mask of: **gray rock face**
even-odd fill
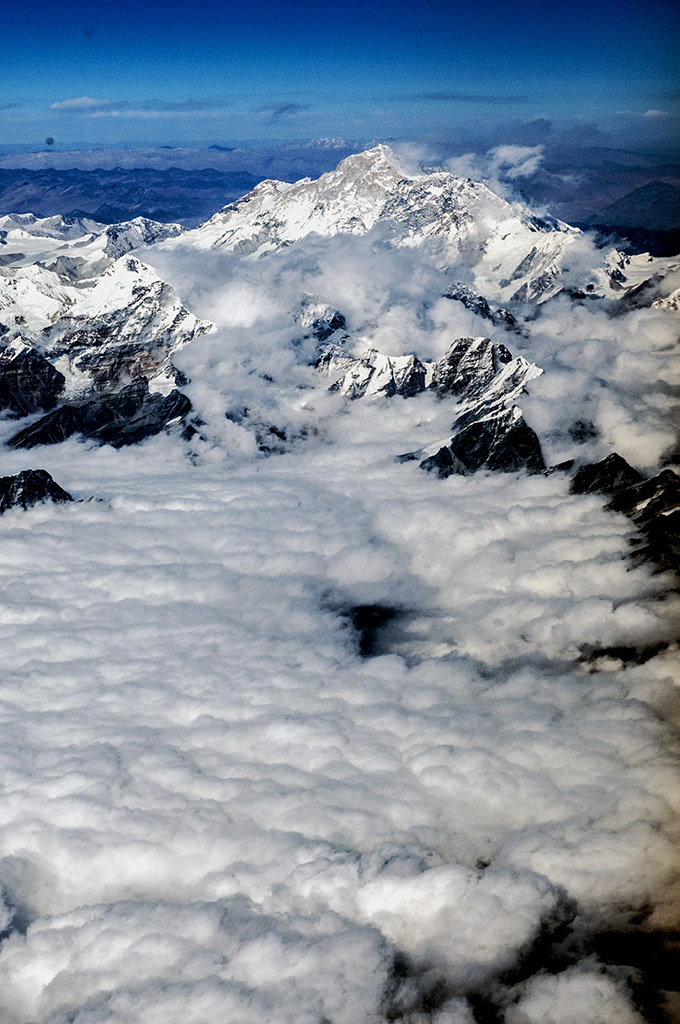
[[[73,501],[72,497],[56,483],[48,472],[42,470],[25,470],[13,476],[0,477],[0,514],[10,508],[17,507],[25,509],[41,502],[50,501],[59,503]]]
[[[526,423],[514,401],[523,391],[527,382],[542,372],[521,357],[515,359],[506,347],[487,338],[462,338],[455,340],[443,358],[435,363],[423,363],[414,355],[391,358],[371,349],[359,357],[348,356],[341,345],[330,345],[317,364],[318,369],[336,378],[330,388],[352,399],[400,395],[407,398],[431,388],[442,398],[457,398],[451,440],[398,457],[403,461],[419,459],[422,469],[434,471],[442,478],[457,473],[468,473],[483,468],[491,470],[542,472],[546,469],[537,435]]]
[[[595,493],[613,493],[622,488],[639,483],[644,479],[641,474],[632,467],[617,453],[613,453],[598,463],[585,465],[578,470],[571,484],[571,492],[576,494]]]
[[[317,363],[317,368],[321,371],[333,375],[339,371],[343,371],[341,376],[330,386],[329,390],[339,392],[351,399],[382,395],[388,397],[396,395],[411,397],[425,389],[427,370],[425,365],[415,355],[393,358],[387,357],[372,348],[358,358],[347,357],[339,346],[333,346],[327,350],[325,354]]]
[[[645,538],[645,542],[636,552],[639,557],[655,562],[662,568],[678,569],[680,565],[680,477],[671,470],[665,470],[654,477],[618,490],[607,507],[613,510],[624,512],[636,523]]]
[[[132,256],[115,264],[102,275],[92,294],[101,293],[101,297],[65,313],[52,325],[43,330],[41,340],[50,359],[63,359],[71,372],[89,379],[94,390],[102,391],[110,389],[123,381],[140,375],[151,376],[161,368],[173,351],[211,329],[212,324],[197,319],[182,305],[173,289]]]
[[[148,380],[139,378],[116,392],[104,395],[77,405],[64,405],[12,436],[7,443],[12,448],[31,448],[38,445],[58,443],[75,434],[117,447],[133,444],[159,433],[175,421],[181,422],[191,409],[191,404],[186,396],[174,390],[168,395],[149,392]]]
[[[520,331],[516,319],[508,310],[501,307],[492,308],[484,296],[478,294],[463,284],[457,283],[445,292],[445,297],[460,302],[466,308],[480,317],[489,321],[495,326],[515,331]]]
[[[150,245],[167,238],[179,235],[182,229],[179,224],[165,224],[142,217],[138,217],[130,221],[114,224],[106,228],[104,233],[107,239],[104,250],[107,255],[115,259],[142,245]]]
[[[64,388],[65,378],[46,358],[33,348],[18,342],[0,350],[0,409],[7,409],[19,415],[27,415],[43,410],[50,410],[56,405]]]
[[[540,473],[546,469],[537,435],[526,423],[516,406],[497,415],[472,420],[457,430],[450,442],[420,464],[423,469],[436,472],[438,476],[444,478],[456,473],[466,474],[481,469],[508,472],[523,470],[533,473]]]
[[[493,379],[503,366],[511,362],[513,357],[507,348],[502,344],[492,343],[488,338],[462,338],[455,341],[443,358],[434,364],[430,386],[440,394],[467,395],[480,393],[489,382]]]
[[[581,467],[572,481],[571,490],[575,494],[594,493],[612,495],[606,508],[624,513],[639,527],[642,538],[634,544],[636,557],[657,563],[660,567],[677,569],[680,564],[680,477],[671,470],[666,470],[647,480],[617,453],[613,453],[600,462]]]

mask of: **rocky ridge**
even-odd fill
[[[74,501],[72,496],[57,484],[46,470],[25,470],[13,476],[0,477],[0,514],[14,507],[25,509],[45,501],[62,503]]]
[[[179,234],[179,225],[156,224],[143,218],[107,227],[89,221],[19,215],[0,219],[5,249],[20,245],[25,252],[16,252],[0,266],[0,406],[14,416],[52,410],[61,400],[70,403],[65,409],[82,409],[93,396],[115,394],[135,380],[145,382],[144,386],[162,397],[172,394],[179,379],[171,360],[174,352],[214,327],[188,311],[172,288],[148,266],[130,254],[132,250]],[[70,419],[65,411],[61,420]]]
[[[680,476],[668,469],[648,479],[631,466],[617,453],[613,453],[599,463],[582,466],[572,479],[571,490],[575,494],[596,493],[611,496],[606,508],[628,515],[638,528],[641,535],[633,541],[635,557],[653,562],[665,569],[677,569],[680,564]]]

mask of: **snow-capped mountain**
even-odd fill
[[[492,281],[497,298],[530,301],[550,294],[558,287],[555,283],[566,250],[578,231],[554,219],[541,219],[493,194],[485,185],[444,172],[412,175],[389,148],[382,145],[344,159],[335,170],[314,181],[306,178],[294,184],[265,180],[244,198],[223,210],[197,229],[184,233],[178,244],[200,248],[222,249],[255,256],[285,247],[309,235],[331,236],[342,233],[363,234],[381,224],[388,232],[392,244],[418,246],[428,242],[444,248],[442,259],[451,259],[453,250],[488,290]]]
[[[263,181],[244,198],[226,207],[198,228],[185,232],[169,246],[230,251],[249,257],[277,251],[311,235],[363,234],[379,228],[395,246],[430,246],[441,265],[455,265],[466,274],[460,285],[496,303],[529,304],[545,300],[573,281],[571,262],[583,263],[578,254],[584,233],[554,218],[536,215],[529,208],[496,195],[484,184],[443,171],[413,174],[387,146],[379,145],[370,150],[347,157],[336,169],[315,180],[304,179],[294,184],[272,180]],[[624,257],[613,251],[579,283],[591,293],[609,294],[639,284],[639,265],[649,257]],[[663,273],[674,260],[659,260],[654,266]]]
[[[170,285],[160,280],[153,270],[132,256],[124,256],[112,263],[96,280],[93,287],[77,291],[72,302],[60,316],[42,330],[39,341],[43,351],[67,377],[69,392],[76,393],[83,390],[83,381],[98,390],[104,390],[134,376],[154,377],[167,363],[168,357],[184,345],[212,328],[209,322],[201,321],[185,308]]]
[[[14,214],[0,217],[0,266],[11,267],[32,266],[38,263],[61,273],[60,267],[70,266],[70,271],[66,276],[71,280],[80,277],[86,279],[98,273],[107,266],[107,262],[143,245],[148,245],[180,234],[182,229],[178,224],[157,222],[141,217],[112,225],[104,225],[88,218],[66,218],[59,216],[38,218],[30,214]],[[78,274],[72,271],[78,267]]]
[[[290,318],[311,342],[292,339],[303,390],[325,388],[344,398],[410,398],[429,392],[453,404],[442,440],[419,439],[410,456],[441,475],[479,468],[545,468],[539,441],[517,403],[542,370],[523,355],[514,358],[500,339],[511,333],[526,347],[533,312],[558,293],[577,301],[625,301],[630,306],[667,303],[679,272],[677,262],[588,250],[581,231],[494,194],[486,185],[442,171],[412,173],[388,147],[381,145],[342,160],[334,171],[295,183],[267,180],[198,228],[187,230],[142,219],[105,227],[90,221],[15,215],[2,218],[3,265],[0,269],[0,329],[5,347],[3,356],[5,405],[14,412],[50,411],[58,401],[86,403],[139,379],[153,391],[172,394],[179,378],[170,357],[214,329],[212,322],[189,311],[170,284],[133,254],[142,247],[153,263],[154,251],[174,261],[201,261],[203,253],[236,257],[245,271],[256,258],[276,253],[279,267],[313,239],[371,238],[375,253],[406,252],[439,283],[439,297],[428,296],[421,311],[425,320],[434,301],[452,304],[444,320],[464,316],[473,327],[484,327],[474,335],[443,333],[446,344],[434,358],[414,349],[405,337],[400,350],[382,351],[379,323],[355,322],[322,295],[306,297]],[[256,411],[225,408],[226,419],[252,431],[260,451],[285,450],[286,435],[303,436],[311,429],[296,412],[289,430],[272,421],[284,410],[267,412],[266,405]],[[30,436],[58,439],[61,433],[48,425]]]
[[[8,232],[7,239],[21,242],[25,250],[34,249],[35,262],[29,262],[26,252],[17,253],[0,268],[0,335],[5,343],[20,341],[51,361],[66,378],[65,393],[71,397],[112,387],[134,376],[156,377],[156,386],[166,389],[173,378],[168,361],[169,354],[213,327],[209,322],[199,320],[183,306],[172,287],[157,276],[151,268],[125,253],[179,233],[177,225],[158,225],[141,219],[66,238],[57,224],[54,237],[47,233],[54,218],[39,221],[23,216],[20,227]]]

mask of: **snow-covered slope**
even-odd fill
[[[344,159],[336,169],[315,180],[303,179],[294,184],[271,180],[262,182],[244,198],[224,208],[204,224],[169,242],[167,246],[228,251],[255,257],[287,247],[311,235],[328,237],[381,230],[381,238],[396,246],[430,246],[440,265],[455,266],[466,284],[492,302],[523,304],[541,302],[572,283],[574,267],[583,266],[584,233],[552,217],[538,216],[521,203],[504,200],[484,184],[443,171],[413,174],[385,144]],[[639,285],[642,260],[622,256],[612,249],[581,283],[591,292],[609,295]],[[655,260],[645,268],[647,277],[678,262]]]
[[[20,339],[48,357],[67,378],[66,393],[70,395],[83,394],[92,389],[107,389],[136,375],[152,376],[165,366],[171,353],[213,327],[209,322],[198,319],[184,307],[172,287],[160,279],[151,268],[130,255],[114,259],[109,258],[103,271],[82,281],[65,283],[64,276],[39,265],[14,268],[0,268],[0,330],[5,343]]]
[[[561,259],[578,231],[556,220],[540,220],[523,207],[506,202],[483,184],[442,172],[412,175],[388,147],[382,145],[344,159],[335,170],[314,181],[305,178],[293,185],[269,180],[262,183],[244,198],[224,209],[199,228],[184,233],[177,245],[221,249],[248,255],[277,250],[311,234],[330,236],[342,233],[364,234],[378,225],[384,225],[394,245],[420,245],[429,241],[444,246],[445,258],[455,257],[476,269],[481,280],[494,279],[499,298],[536,299],[555,290]]]
[[[107,262],[143,245],[148,245],[181,234],[181,225],[156,222],[142,217],[116,224],[105,226],[87,218],[64,218],[60,216],[37,218],[30,214],[13,214],[0,217],[0,266],[12,267],[29,266],[39,261],[50,267],[58,260],[70,260],[72,265],[79,264],[81,268],[80,276],[87,278],[97,274],[105,268]]]
[[[185,308],[170,285],[160,280],[153,270],[132,256],[118,258],[97,280],[93,287],[78,291],[73,302],[65,312],[42,332],[39,342],[45,352],[66,376],[72,390],[82,391],[84,380],[100,391],[137,375],[152,376],[164,365],[171,354],[212,327],[209,322],[200,320]]]

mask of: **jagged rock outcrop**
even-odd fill
[[[25,470],[13,476],[0,477],[0,514],[10,508],[17,507],[25,509],[39,503],[50,501],[58,503],[74,501],[72,496],[57,484],[46,470]]]
[[[595,493],[613,493],[620,489],[640,482],[644,479],[642,475],[632,467],[617,453],[612,453],[599,463],[587,464],[581,467],[575,475],[571,484],[571,492],[576,494]]]
[[[303,300],[301,310],[296,314],[295,319],[303,329],[319,343],[327,342],[332,335],[339,331],[344,331],[347,325],[345,316],[337,309],[310,296]]]
[[[107,390],[124,380],[141,375],[150,377],[160,369],[174,351],[213,328],[211,323],[198,319],[183,306],[173,288],[159,278],[151,269],[131,255],[117,260],[99,278],[94,286],[79,296],[78,301],[53,323],[42,331],[41,342],[47,356],[65,370],[74,388]]]
[[[496,415],[483,416],[459,427],[454,434],[449,443],[421,462],[421,468],[435,472],[442,478],[458,473],[466,474],[481,469],[508,472],[523,470],[532,473],[542,472],[546,469],[537,435],[527,424],[518,408],[514,406]]]
[[[506,347],[487,338],[461,338],[455,340],[447,352],[439,361],[422,363],[415,355],[390,358],[372,349],[358,357],[348,356],[342,346],[330,344],[317,364],[319,371],[336,378],[329,388],[351,399],[400,395],[407,399],[429,388],[442,397],[457,397],[451,438],[424,449],[399,456],[400,461],[420,459],[422,468],[434,471],[442,478],[455,473],[468,473],[483,468],[493,470],[541,472],[546,469],[537,435],[525,421],[520,410],[514,403],[528,381],[540,375],[541,370],[521,357],[514,358]]]
[[[511,362],[513,357],[510,352],[504,345],[492,342],[487,338],[461,338],[456,340],[446,354],[433,366],[429,386],[441,395],[448,394],[460,396],[479,394],[499,372],[503,366]]]
[[[183,228],[178,224],[157,222],[143,217],[138,217],[129,221],[116,223],[105,228],[103,235],[106,240],[103,247],[106,255],[116,259],[143,245],[151,245],[170,237],[174,237],[180,234]]]
[[[76,405],[63,405],[11,437],[7,443],[11,448],[30,448],[40,445],[58,443],[75,434],[117,447],[133,444],[159,433],[175,422],[179,424],[190,411],[191,403],[186,396],[175,390],[166,395],[149,392],[148,380],[141,377],[116,392],[106,394]]]
[[[484,296],[478,294],[468,287],[460,283],[455,283],[444,293],[446,298],[460,302],[464,307],[482,318],[491,322],[494,326],[501,327],[514,331],[520,331],[516,318],[508,310],[501,307],[492,308]]]
[[[317,370],[337,378],[328,390],[342,393],[350,399],[382,395],[388,397],[396,395],[411,397],[423,390],[426,385],[427,367],[414,355],[399,357],[388,357],[373,349],[369,349],[359,357],[348,357],[339,346],[331,346],[317,362]]]
[[[634,542],[636,557],[657,563],[661,568],[678,568],[680,564],[680,477],[671,470],[666,470],[647,480],[615,452],[600,462],[581,467],[572,481],[571,489],[573,493],[600,493],[612,496],[606,508],[624,513],[639,527],[642,538]]]
[[[20,341],[15,341],[0,350],[0,410],[8,410],[22,416],[54,408],[64,390],[65,378],[43,355],[32,347]]]
[[[655,562],[661,567],[678,569],[680,565],[680,477],[671,470],[666,470],[653,477],[616,491],[607,508],[623,512],[634,521],[645,538],[642,544],[636,547],[636,556]]]
[[[89,392],[109,390],[139,375],[150,377],[160,372],[172,380],[168,357],[188,342],[214,328],[211,323],[198,319],[182,303],[173,288],[127,250],[178,234],[179,226],[157,224],[143,219],[112,226],[102,231],[72,238],[54,225],[55,237],[46,233],[55,217],[40,223],[31,218],[8,229],[7,234],[27,235],[26,243],[38,247],[36,260],[29,266],[20,260],[14,265],[0,266],[0,333],[6,343],[22,341],[46,358],[65,379],[63,389],[68,398],[86,398]]]

